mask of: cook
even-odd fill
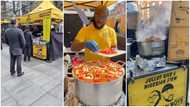
[[[94,53],[95,52],[106,49],[111,48],[116,48],[117,46],[116,31],[115,33],[114,29],[106,25],[107,18],[109,13],[107,7],[103,5],[99,5],[99,6],[95,8],[95,11],[93,20],[91,24],[85,27],[81,28],[74,40],[71,47],[71,50],[76,51],[80,51],[80,50],[85,48],[85,59],[88,60],[92,60],[107,59]]]

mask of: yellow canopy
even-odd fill
[[[27,14],[23,16],[22,16],[16,18],[18,23],[23,24],[35,23],[36,22],[42,21],[44,16],[50,16],[52,20],[53,19],[55,20],[53,21],[58,21],[63,20],[63,11],[60,10],[54,6],[51,2],[52,1],[43,1],[39,6],[32,11]]]
[[[1,19],[0,22],[0,24],[7,24],[11,22],[7,19]]]
[[[76,4],[78,8],[84,9],[88,8],[93,9],[99,5],[101,5],[102,4],[107,6],[107,7],[115,3],[116,2],[118,1],[116,0],[101,0],[103,1],[97,0],[92,0],[94,1],[90,0],[86,0],[82,1],[74,0],[70,1],[72,0],[68,0],[64,1],[64,9],[75,9],[73,7],[73,3],[75,3]]]

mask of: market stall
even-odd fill
[[[1,24],[7,24],[11,22],[7,19],[1,19],[1,23],[0,21]]]
[[[63,12],[59,9],[54,6],[50,1],[43,1],[40,5],[33,10],[27,14],[16,18],[17,22],[20,24],[18,25],[29,25],[33,27],[34,27],[33,36],[34,34],[33,43],[33,56],[40,59],[55,59],[62,56],[62,44],[63,32],[58,31],[58,26],[61,26],[63,19]],[[52,28],[54,28],[56,33],[52,34]],[[38,30],[35,30],[36,29]]]
[[[4,43],[5,41],[4,34],[5,30],[9,27],[10,21],[7,19],[1,19],[1,23],[0,21],[1,27],[1,42]]]
[[[135,18],[137,22],[136,23],[134,19],[132,24],[130,21],[129,31],[128,35],[130,38],[131,43],[128,52],[132,51],[131,50],[135,45],[136,53],[131,52],[127,62],[127,82],[128,88],[127,93],[128,97],[127,102],[129,106],[187,106],[188,100],[187,102],[189,82],[188,84],[189,76],[189,47],[189,31],[187,30],[189,26],[188,22],[189,14],[188,5],[188,1],[171,1],[173,2],[163,1],[164,2],[159,1],[155,2],[156,1],[144,1],[140,2],[128,2],[131,7],[128,16],[129,16],[127,21],[129,21],[131,17]]]
[[[96,106],[113,105],[125,105],[126,102],[125,97],[126,97],[125,90],[126,90],[124,81],[125,75],[125,64],[120,58],[113,60],[109,60],[114,57],[122,55],[125,55],[125,50],[119,49],[115,51],[111,49],[101,50],[95,54],[100,56],[105,58],[105,60],[101,59],[89,60],[85,59],[84,55],[86,49],[85,48],[79,51],[72,51],[71,46],[73,39],[70,39],[70,41],[66,40],[73,36],[73,38],[77,35],[76,34],[84,24],[78,22],[83,22],[84,20],[89,19],[93,17],[93,15],[90,17],[84,18],[85,13],[82,13],[82,11],[86,11],[91,15],[90,13],[94,13],[94,8],[101,4],[105,5],[108,7],[113,5],[117,5],[117,1],[112,1],[105,0],[101,1],[72,1],[74,2],[68,1],[64,1],[64,6],[65,16],[66,21],[65,28],[65,39],[66,47],[64,53],[65,57],[64,68],[65,76],[64,83],[64,98],[64,105],[70,106],[85,105],[89,106],[90,105]],[[115,19],[114,21],[115,23],[116,18],[112,17],[110,21],[108,15],[108,23],[114,29],[114,25],[111,23],[111,20]],[[66,24],[70,21],[75,24]],[[120,18],[119,14],[111,14],[116,15]],[[72,30],[71,26],[76,26]],[[123,11],[120,15],[124,15]],[[121,59],[125,61],[125,57]],[[77,17],[75,18],[69,16],[71,16]],[[86,26],[89,26],[85,22]],[[124,6],[123,4],[119,6]],[[77,28],[79,29],[74,29]]]

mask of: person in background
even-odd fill
[[[94,53],[97,52],[99,50],[101,50],[109,48],[116,48],[117,46],[117,38],[116,33],[113,28],[110,27],[106,25],[107,18],[109,14],[109,12],[106,6],[104,5],[100,5],[95,8],[95,12],[93,20],[91,24],[86,27],[81,28],[81,29],[78,33],[73,42],[71,48],[71,50],[76,51],[80,51],[81,49],[85,49],[84,55],[85,53],[85,59],[88,60],[94,60],[105,59],[105,58]]]
[[[1,39],[1,50],[3,50],[2,41]]]
[[[26,26],[25,28],[24,35],[26,42],[26,44],[24,50],[24,61],[28,60],[29,62],[30,60],[32,49],[32,34],[29,27],[30,26]]]
[[[49,48],[49,61],[51,62],[55,60],[54,56],[54,52],[53,47],[52,37],[56,36],[56,30],[54,26],[52,24],[51,29],[50,37]]]
[[[22,65],[21,67],[22,63],[21,65],[22,61],[22,56],[23,50],[25,46],[25,40],[24,35],[22,30],[16,27],[16,20],[11,20],[11,27],[6,30],[5,33],[5,40],[8,45],[9,45],[10,57],[10,73],[12,77],[14,75],[16,71],[15,70],[15,64],[17,61],[17,75],[18,77],[24,75],[24,72],[22,72]]]
[[[3,43],[2,45],[3,39],[3,34],[1,34],[1,50],[3,50],[3,45],[2,47]]]

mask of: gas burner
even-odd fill
[[[126,96],[123,92],[121,96],[115,104],[109,106],[125,106],[126,104]],[[79,102],[79,106],[89,106],[81,102]]]

